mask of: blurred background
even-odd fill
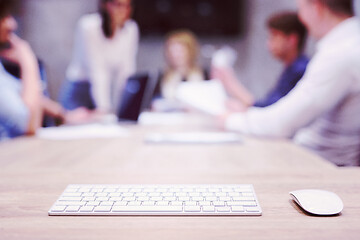
[[[134,19],[138,22],[141,32],[141,38],[138,56],[138,71],[156,71],[162,69],[164,65],[163,43],[166,33],[171,30],[179,28],[189,28],[195,32],[199,38],[201,46],[201,64],[205,67],[209,67],[211,55],[215,50],[223,46],[228,45],[236,49],[239,55],[238,60],[235,66],[237,74],[246,87],[250,89],[257,98],[261,98],[275,83],[282,68],[281,64],[272,58],[268,52],[266,46],[267,35],[265,22],[269,15],[282,10],[296,10],[296,0],[280,0],[272,1],[266,0],[134,0]],[[65,79],[65,71],[72,55],[73,38],[77,21],[83,14],[97,11],[97,0],[22,0],[22,8],[18,10],[19,30],[20,36],[30,42],[39,58],[45,63],[49,81],[50,98],[57,99],[59,91]],[[307,45],[306,52],[310,56],[314,53],[314,42],[311,38]],[[360,13],[360,0],[355,0],[357,13]]]

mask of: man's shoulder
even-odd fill
[[[310,61],[309,57],[308,57],[305,55],[301,55],[295,60],[294,64],[295,62],[295,65],[303,66],[304,65],[306,66],[309,62]]]
[[[291,71],[295,73],[299,73],[303,74],[305,71],[310,60],[306,55],[302,55],[298,57],[290,67]]]
[[[0,62],[0,91],[4,90],[7,91],[11,90],[18,91],[21,87],[21,81],[12,75],[7,72],[6,71],[3,65]]]

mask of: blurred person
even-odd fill
[[[48,82],[44,65],[42,61],[38,60],[37,61],[39,67],[42,92],[42,98],[41,102],[44,113],[44,117],[42,123],[42,127],[48,127],[56,125],[67,124],[79,124],[86,123],[90,121],[95,121],[96,114],[82,107],[69,111],[65,109],[58,103],[50,99],[47,87]],[[4,68],[7,72],[19,80],[21,77],[21,70],[19,65],[15,62],[2,58],[1,61]]]
[[[289,138],[293,137],[295,142],[310,149],[326,159],[340,166],[351,166],[358,165],[360,156],[359,148],[360,143],[360,22],[358,18],[354,17],[353,0],[297,0],[300,18],[307,28],[310,34],[318,40],[316,53],[310,62],[303,77],[291,92],[271,106],[263,108],[252,107],[243,113],[230,113],[223,117],[226,129],[259,136]]]
[[[14,32],[17,28],[17,22],[11,14],[12,9],[16,1],[4,0],[0,0],[0,56],[1,60],[0,65],[0,140],[11,138],[26,134],[33,135],[41,125],[43,117],[43,113],[48,114],[56,118],[61,122],[68,122],[73,123],[87,119],[88,114],[80,109],[72,112],[66,112],[61,105],[55,102],[43,95],[42,91],[38,61],[33,51],[28,43],[17,36]],[[19,76],[15,76],[9,73],[4,67],[3,62],[10,63],[18,69]]]
[[[198,41],[195,35],[190,30],[178,30],[169,33],[166,38],[164,48],[166,63],[166,69],[161,75],[155,89],[155,98],[159,98],[168,101],[176,101],[176,92],[178,85],[182,82],[202,81],[208,79],[208,75],[204,69],[198,65],[198,60],[199,50]]]
[[[17,23],[11,14],[14,1],[6,0],[0,0],[0,56],[17,63],[20,67],[21,71],[21,81],[17,80],[5,70],[3,65],[0,61],[0,139],[10,138],[26,134],[34,134],[41,124],[42,115],[41,100],[42,99],[39,69],[36,58],[28,43],[18,37],[13,33],[17,27]]]
[[[74,46],[72,60],[66,72],[67,82],[61,98],[64,106],[68,109],[72,109],[81,106],[96,110],[101,113],[113,113],[117,112],[121,92],[129,76],[136,72],[136,57],[138,48],[139,32],[136,22],[130,19],[132,11],[132,0],[99,0],[98,11],[99,12],[85,15],[79,20],[75,36]]]
[[[254,101],[254,96],[244,87],[236,77],[234,70],[228,66],[220,67],[214,66],[212,72],[213,77],[221,80],[229,94],[234,99],[228,103],[233,110],[245,111],[247,107],[253,106],[260,107],[266,107],[276,102],[283,97],[288,94],[302,77],[305,71],[309,60],[303,53],[303,49],[306,41],[307,33],[305,26],[300,21],[296,12],[282,12],[272,15],[267,21],[268,37],[267,46],[272,56],[282,62],[284,66],[284,70],[280,76],[278,81],[273,89],[267,94],[265,98],[258,101]]]

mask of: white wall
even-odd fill
[[[65,71],[71,57],[73,37],[76,22],[81,15],[88,12],[96,11],[97,0],[23,0],[23,16],[21,20],[23,37],[28,40],[33,47],[37,55],[46,63],[49,79],[49,87],[52,98],[56,99],[61,85],[65,78]],[[267,34],[264,24],[268,16],[277,11],[288,9],[296,9],[296,1],[282,0],[247,0],[246,19],[247,23],[243,37],[228,39],[223,38],[211,39],[200,39],[201,44],[217,47],[226,44],[230,45],[239,51],[239,59],[236,65],[238,75],[247,87],[258,97],[262,96],[272,87],[280,73],[282,65],[272,58],[268,52],[265,45]],[[160,69],[163,65],[163,58],[162,43],[163,39],[159,38],[142,38],[140,46],[138,60],[138,70],[153,70]],[[202,57],[201,62],[205,65],[209,64],[209,59]],[[360,0],[355,0],[358,12],[360,12]],[[308,52],[311,54],[313,44],[310,44]]]
[[[49,90],[52,98],[57,99],[60,88],[65,78],[65,70],[71,58],[72,51],[73,37],[77,20],[85,13],[96,11],[97,7],[97,0],[22,0],[24,6],[22,11],[24,14],[21,20],[24,36],[31,44],[39,58],[43,60],[46,66],[49,82]]]

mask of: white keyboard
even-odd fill
[[[70,216],[77,215],[175,215],[204,215],[208,216],[241,215],[261,215],[262,211],[257,199],[254,189],[252,185],[230,185],[226,184],[224,185],[69,185],[48,212],[49,215],[66,215]]]

